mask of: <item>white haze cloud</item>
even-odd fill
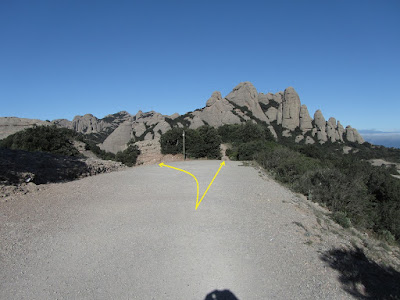
[[[388,147],[393,147],[400,148],[400,132],[384,132],[372,130],[359,130],[360,133],[366,141],[372,144],[378,145],[382,145]]]

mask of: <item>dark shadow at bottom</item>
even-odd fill
[[[206,296],[205,300],[239,300],[232,292],[228,290],[224,290],[220,291],[218,290],[214,290]]]
[[[400,273],[391,267],[382,266],[366,257],[362,249],[356,248],[355,250],[333,249],[325,253],[320,257],[323,261],[327,262],[330,267],[340,272],[340,280],[343,285],[343,289],[358,299],[400,299]]]

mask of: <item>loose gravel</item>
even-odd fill
[[[343,242],[337,237],[318,236],[310,229],[318,227],[316,217],[304,201],[253,167],[241,166],[241,162],[228,162],[221,170],[197,211],[195,209],[196,184],[192,177],[181,172],[156,165],[137,167],[60,184],[51,184],[45,188],[0,204],[0,299],[203,299],[214,289],[229,289],[239,300],[254,299],[352,299],[351,295],[345,292],[338,279],[339,274],[320,259],[321,252]],[[170,162],[173,166],[189,171],[198,178],[201,196],[219,167],[220,161]]]

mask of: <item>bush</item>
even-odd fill
[[[197,158],[201,158],[206,157],[212,159],[221,159],[220,148],[221,140],[216,129],[210,126],[204,125],[195,130],[191,129],[185,129],[185,148],[187,156]],[[183,128],[173,128],[162,135],[160,141],[162,154],[177,154],[183,152]]]
[[[163,134],[160,139],[161,149],[161,153],[164,154],[175,154],[182,153],[183,147],[183,139],[182,135],[183,133],[183,129],[181,128],[172,128],[172,129]],[[190,135],[190,130],[186,130],[185,133]]]
[[[390,244],[393,244],[395,241],[396,240],[394,236],[390,231],[386,230],[379,230],[378,233],[378,237],[383,240]]]
[[[131,167],[136,164],[137,158],[140,153],[140,152],[137,146],[133,144],[130,144],[129,143],[128,148],[123,151],[119,151],[115,156],[116,161],[122,162],[124,164],[130,167]]]
[[[107,152],[99,148],[94,142],[90,141],[88,141],[83,138],[82,140],[85,144],[85,150],[89,150],[93,152],[95,155],[101,159],[106,160],[115,160],[115,154],[110,152]]]
[[[206,125],[198,128],[196,131],[199,134],[196,136],[196,140],[192,140],[188,147],[188,151],[193,153],[194,157],[198,158],[205,157],[212,159],[220,159],[221,157],[220,144],[221,146],[221,139],[216,129],[213,127]]]
[[[275,175],[277,179],[285,183],[294,184],[297,179],[302,175],[308,171],[317,168],[319,165],[318,161],[307,157],[286,147],[278,146],[269,151],[263,151],[257,155],[257,160],[260,165],[267,169],[271,170]]]
[[[239,144],[235,153],[237,155],[233,158],[239,160],[251,160],[255,159],[257,155],[261,152],[266,151],[271,151],[279,145],[274,142],[270,142],[259,140],[257,141],[253,141]]]
[[[339,211],[334,213],[333,213],[332,217],[335,222],[336,222],[344,228],[350,228],[351,226],[351,222],[349,218],[347,217],[346,213]]]
[[[77,133],[75,131],[64,128],[59,128],[55,126],[37,126],[23,130],[9,136],[0,142],[0,146],[5,148],[32,151],[39,151],[70,156],[80,156],[79,151],[73,146],[73,140],[77,137]]]
[[[254,123],[250,121],[243,124],[237,125],[239,124],[231,125],[224,125],[218,128],[218,133],[221,137],[221,140],[224,142],[234,143],[238,144],[243,143],[247,143],[253,141],[275,141],[269,129],[265,126]]]

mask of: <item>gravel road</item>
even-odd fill
[[[221,170],[197,211],[195,209],[196,184],[192,177],[181,172],[155,165],[132,168],[122,171],[90,177],[69,183],[53,184],[42,190],[0,204],[0,299],[205,299],[206,295],[216,289],[228,289],[239,299],[353,299],[342,288],[337,273],[322,261],[317,249],[306,243],[306,238],[297,225],[310,222],[311,216],[298,209],[296,196],[252,167],[240,166],[241,162],[228,162]],[[220,161],[171,162],[170,165],[187,170],[198,178],[201,196],[220,165]]]

